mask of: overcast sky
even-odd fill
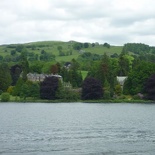
[[[122,45],[130,42],[143,43],[155,46],[155,0],[0,0],[0,44],[21,43],[50,40],[68,41],[73,40],[83,42],[98,42],[102,44],[106,42],[112,45]]]

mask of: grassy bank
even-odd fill
[[[27,103],[68,103],[75,102],[79,103],[77,102],[84,103],[146,103],[150,104],[155,103],[155,101],[145,100],[133,100],[131,99],[132,100],[124,99],[118,99],[102,100],[104,99],[98,100],[79,100],[81,99],[77,100],[66,100],[62,99],[52,100],[47,100],[37,99],[29,97],[25,99],[15,96],[10,96],[10,100],[8,102]],[[0,97],[1,99],[1,95]]]

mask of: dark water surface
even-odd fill
[[[155,105],[151,104],[99,104],[77,103],[59,103],[55,104],[35,103],[0,103],[0,155],[76,155],[155,155]]]

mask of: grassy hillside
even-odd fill
[[[69,61],[74,58],[76,59],[81,53],[80,50],[78,50],[73,49],[73,45],[77,42],[73,41],[66,42],[58,41],[44,41],[40,42],[36,42],[21,44],[5,45],[1,45],[0,48],[0,55],[4,57],[11,55],[11,51],[15,50],[16,52],[16,47],[20,45],[24,45],[29,53],[33,53],[38,55],[39,57],[43,50],[48,53],[51,53],[56,56],[55,57],[56,61],[60,62],[61,61]],[[107,55],[111,55],[115,53],[120,54],[122,50],[122,46],[112,46],[112,44],[110,48],[107,48],[100,44],[101,45],[96,44],[93,48],[89,42],[89,46],[88,48],[84,48],[84,46],[81,50],[83,52],[90,52],[96,54],[103,55],[105,52]],[[59,46],[61,46],[62,50],[61,50],[64,54],[66,56],[60,56],[60,53],[58,49]],[[16,54],[19,54],[17,51]]]

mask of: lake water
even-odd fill
[[[155,104],[99,104],[77,103],[58,103],[54,104],[38,103],[0,103],[0,155],[155,155]]]

